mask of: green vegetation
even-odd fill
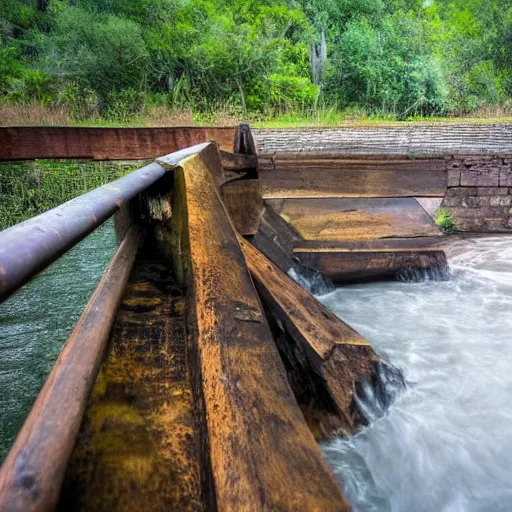
[[[436,226],[442,231],[447,234],[451,234],[457,230],[455,221],[453,217],[446,209],[440,209],[435,212],[434,218]]]
[[[274,120],[277,125],[318,123],[336,124],[345,120],[399,120],[449,116],[504,117],[512,108],[512,0],[58,0],[3,0],[0,9],[0,114],[5,122],[38,122],[23,111],[23,104],[41,113],[41,122],[68,123],[167,124],[172,117],[182,122],[223,123],[243,119],[259,122]]]
[[[45,211],[71,199],[121,177],[138,167],[138,165],[112,162],[78,162],[42,160],[26,163],[0,165],[0,231],[8,227]]]

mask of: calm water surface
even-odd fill
[[[52,368],[59,353],[102,275],[116,248],[113,226],[110,221],[93,233],[0,306],[0,460],[2,460],[13,441],[41,387]]]
[[[402,367],[408,386],[388,412],[350,440],[338,440],[324,446],[324,453],[356,511],[431,512],[506,512],[512,511],[512,237],[487,237],[458,242],[448,250],[453,278],[446,282],[401,283],[395,282],[346,286],[320,299],[371,341],[375,349],[393,364]]]

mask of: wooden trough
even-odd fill
[[[355,433],[361,421],[353,395],[358,384],[374,380],[380,360],[368,342],[286,275],[298,263],[318,268],[335,279],[378,277],[415,265],[422,268],[444,264],[438,250],[423,247],[419,254],[414,247],[362,248],[354,241],[333,240],[334,247],[316,246],[281,215],[280,205],[266,201],[254,143],[247,125],[237,129],[232,152],[209,141],[168,155],[126,177],[0,233],[0,296],[2,301],[114,213],[119,247],[58,359],[15,442],[0,468],[0,510],[17,511],[71,510],[296,511],[342,511],[351,509],[323,459],[317,440]],[[331,256],[351,253],[355,262],[365,250],[374,252],[361,264]],[[391,250],[416,256],[389,260],[383,254]]]

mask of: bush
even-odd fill
[[[446,209],[440,209],[435,212],[434,218],[436,226],[442,231],[447,234],[451,234],[457,230],[455,221],[453,217]]]
[[[37,70],[24,70],[19,78],[11,78],[8,83],[6,98],[9,101],[24,103],[29,103],[35,100],[42,105],[47,105],[54,101],[57,91],[54,78],[49,75]]]
[[[59,102],[65,106],[74,120],[83,121],[90,119],[95,118],[99,115],[99,96],[93,89],[78,81],[67,81],[60,92],[58,98]]]

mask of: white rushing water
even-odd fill
[[[346,286],[320,298],[339,316],[371,341],[376,351],[403,371],[407,386],[384,416],[373,422],[351,439],[334,441],[323,447],[329,463],[356,512],[512,512],[512,236],[481,238],[457,242],[448,251],[452,275],[450,281],[413,283],[387,282]]]

